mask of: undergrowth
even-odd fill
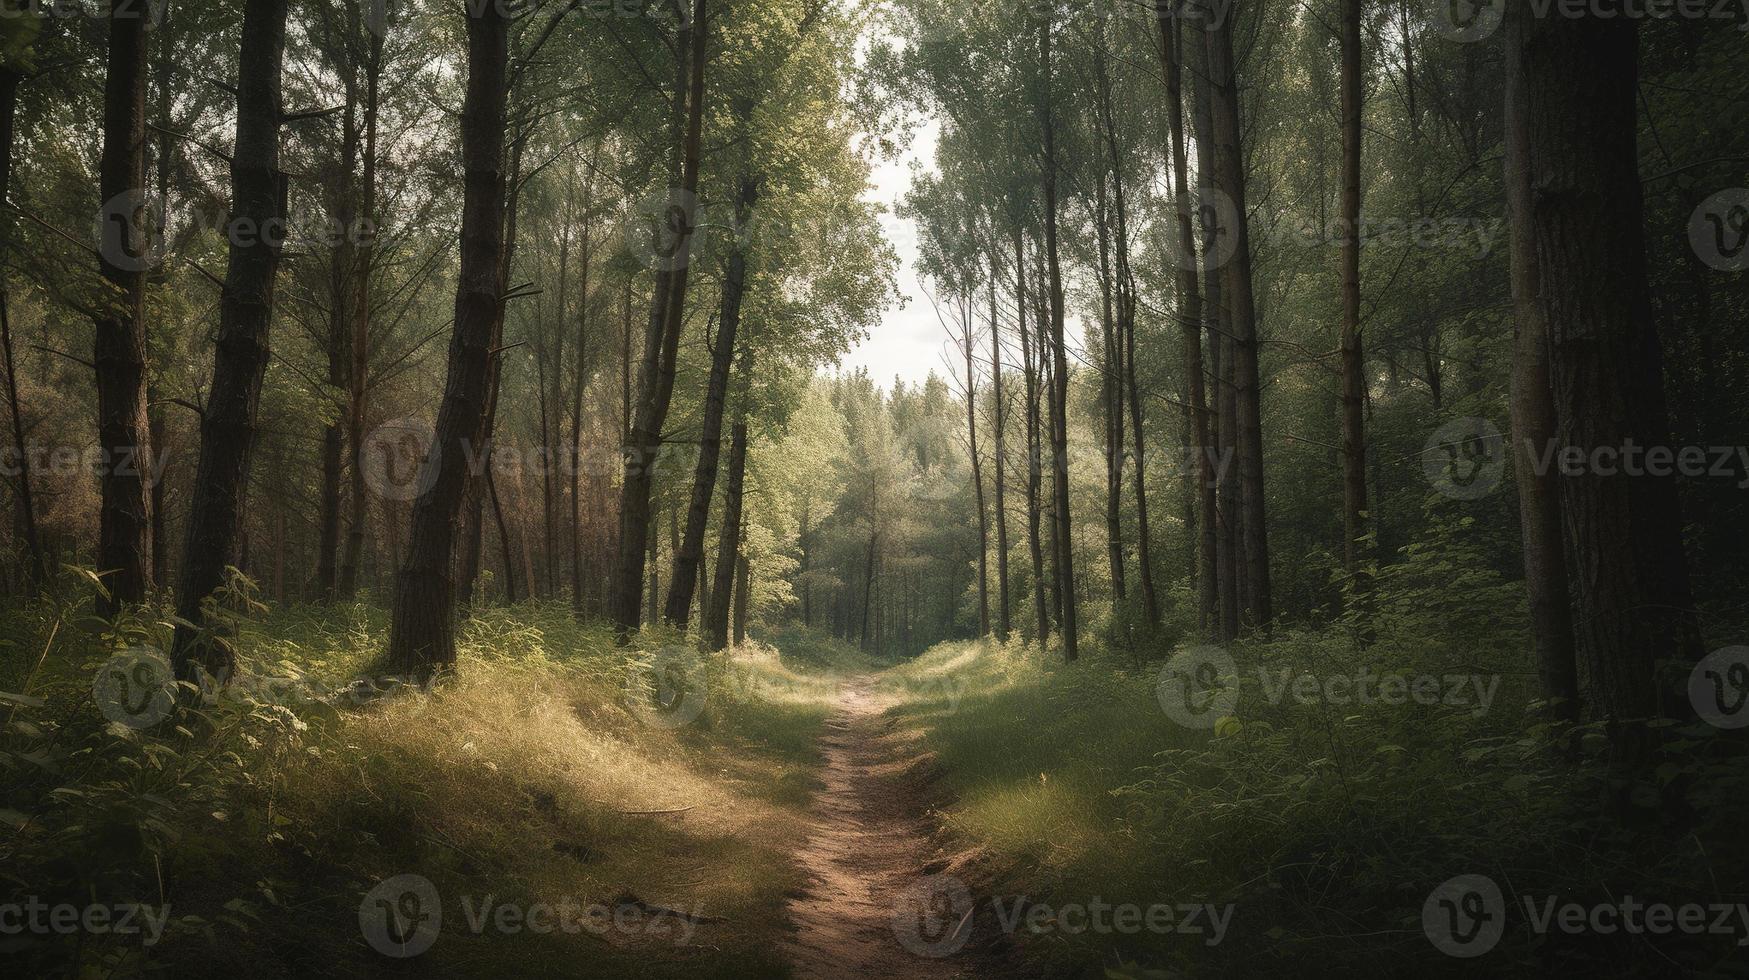
[[[1095,930],[1069,918],[1011,932],[1028,965],[1051,975],[1137,976],[1293,974],[1383,976],[1474,971],[1513,975],[1749,975],[1749,922],[1732,921],[1734,932],[1692,936],[1568,933],[1534,929],[1525,905],[1618,903],[1622,900],[1708,905],[1749,901],[1740,805],[1749,793],[1742,742],[1701,725],[1670,726],[1661,758],[1639,782],[1624,786],[1611,775],[1600,730],[1552,724],[1534,693],[1533,659],[1514,598],[1483,574],[1460,592],[1436,588],[1454,571],[1430,566],[1463,559],[1448,549],[1416,557],[1381,581],[1366,645],[1353,618],[1320,632],[1292,631],[1225,649],[1157,646],[1140,664],[1134,650],[1095,645],[1074,664],[1020,641],[946,643],[896,672],[924,692],[928,680],[958,697],[919,695],[901,709],[924,732],[954,799],[942,818],[957,844],[976,855],[986,899],[1056,910],[1089,904],[1232,906],[1225,935],[1157,930]],[[1476,961],[1449,957],[1431,943],[1422,915],[1436,886],[1467,873],[1497,882],[1506,905],[1499,946]],[[1426,697],[1385,704],[1381,676],[1421,679]],[[1198,662],[1219,664],[1203,685],[1171,679]],[[1371,703],[1342,689],[1371,674]],[[1179,722],[1186,682],[1199,698]]]
[[[785,894],[799,885],[787,856],[813,785],[815,731],[831,709],[832,671],[859,668],[854,652],[813,636],[795,660],[752,642],[726,657],[697,657],[683,636],[622,650],[602,628],[579,625],[567,609],[542,605],[480,610],[463,624],[455,675],[421,692],[382,678],[387,615],[365,604],[246,614],[231,641],[243,664],[235,683],[197,708],[143,729],[105,719],[93,682],[117,651],[169,644],[169,614],[147,609],[116,625],[50,603],[7,606],[0,709],[0,904],[121,908],[139,904],[164,917],[162,936],[27,929],[0,935],[0,953],[24,974],[364,975],[440,962],[445,975],[765,976],[780,968],[775,940]],[[405,874],[431,881],[443,917],[430,955],[405,961],[383,956],[366,941],[371,889]],[[574,910],[575,929],[486,916],[479,910],[506,904]]]

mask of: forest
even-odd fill
[[[1267,975],[1749,977],[1749,325],[1749,2],[1711,0],[0,0],[0,958],[21,976],[1182,977]]]

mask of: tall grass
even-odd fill
[[[244,667],[230,691],[196,711],[141,732],[105,720],[93,703],[93,676],[119,647],[168,641],[169,623],[147,611],[118,627],[33,604],[2,611],[10,644],[0,676],[9,714],[0,743],[0,902],[168,905],[169,928],[155,946],[134,937],[34,933],[0,936],[7,958],[28,972],[118,975],[169,970],[196,975],[372,975],[397,966],[460,975],[756,976],[781,969],[775,948],[785,894],[800,885],[787,857],[813,784],[815,730],[831,709],[834,671],[861,667],[853,652],[813,637],[811,653],[793,662],[756,643],[725,657],[697,658],[680,636],[627,649],[556,605],[481,610],[463,625],[456,676],[425,692],[393,689],[378,678],[387,618],[369,605],[283,610],[244,623],[234,641]],[[442,898],[444,925],[431,951],[404,963],[380,956],[361,935],[360,900],[377,882],[405,873],[427,878]],[[623,917],[625,927],[545,933],[472,928],[467,915],[490,896],[494,903],[598,905]],[[652,691],[645,665],[679,660],[685,677],[678,690]],[[687,937],[664,909],[691,914]]]

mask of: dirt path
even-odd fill
[[[921,788],[920,753],[901,738],[883,714],[888,704],[878,695],[873,677],[861,677],[846,686],[822,736],[824,790],[814,799],[811,834],[797,856],[810,881],[804,892],[789,902],[789,914],[796,931],[786,950],[798,978],[887,977],[954,978],[980,975],[978,959],[960,934],[969,924],[970,901],[954,879],[925,873],[931,861],[930,824]]]

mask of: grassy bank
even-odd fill
[[[1738,903],[1749,899],[1740,816],[1722,802],[1741,798],[1746,774],[1740,744],[1708,729],[1680,732],[1687,750],[1634,787],[1611,783],[1596,731],[1556,729],[1539,722],[1523,650],[1477,633],[1441,645],[1389,629],[1366,651],[1332,633],[1279,635],[1273,642],[1233,648],[1222,675],[1235,694],[1184,724],[1162,705],[1183,704],[1180,688],[1160,683],[1166,662],[1098,647],[1071,666],[1024,644],[960,643],[940,646],[895,674],[915,696],[900,711],[926,735],[952,799],[941,816],[975,893],[1000,903],[1017,926],[1010,940],[1030,969],[1061,976],[1256,975],[1263,971],[1371,976],[1487,970],[1510,975],[1744,975],[1746,921],[1730,933],[1672,936],[1537,933],[1525,901],[1541,915],[1548,903]],[[1477,960],[1449,957],[1432,942],[1446,911],[1433,902],[1433,925],[1423,922],[1433,889],[1459,875],[1485,875],[1501,888],[1505,925],[1497,946]],[[1375,678],[1369,704],[1352,691],[1366,673],[1430,681],[1439,697],[1387,699]],[[1105,912],[1105,928],[1093,928],[1086,912],[1093,904],[1170,907],[1152,927]],[[1014,917],[1015,901],[1040,908],[1036,929]],[[974,943],[989,940],[995,917],[980,914]]]
[[[0,952],[28,973],[125,975],[162,969],[197,975],[359,975],[440,967],[445,975],[759,976],[777,972],[783,896],[799,884],[787,857],[814,782],[816,729],[829,710],[836,672],[864,667],[848,649],[810,636],[793,635],[793,658],[752,643],[727,660],[692,664],[685,686],[653,700],[642,663],[666,670],[684,644],[624,651],[556,606],[486,611],[463,627],[458,675],[426,693],[379,693],[386,616],[362,604],[328,611],[274,612],[245,623],[236,644],[245,668],[230,692],[198,713],[142,730],[107,720],[95,702],[93,680],[116,650],[168,641],[167,624],[146,617],[115,628],[38,606],[5,609],[5,731],[0,746],[0,904],[167,909],[160,939],[80,929],[30,928],[0,936]],[[427,918],[431,905],[404,906],[399,883],[409,874],[429,882],[442,916],[429,952],[401,961],[378,951],[390,906]]]

